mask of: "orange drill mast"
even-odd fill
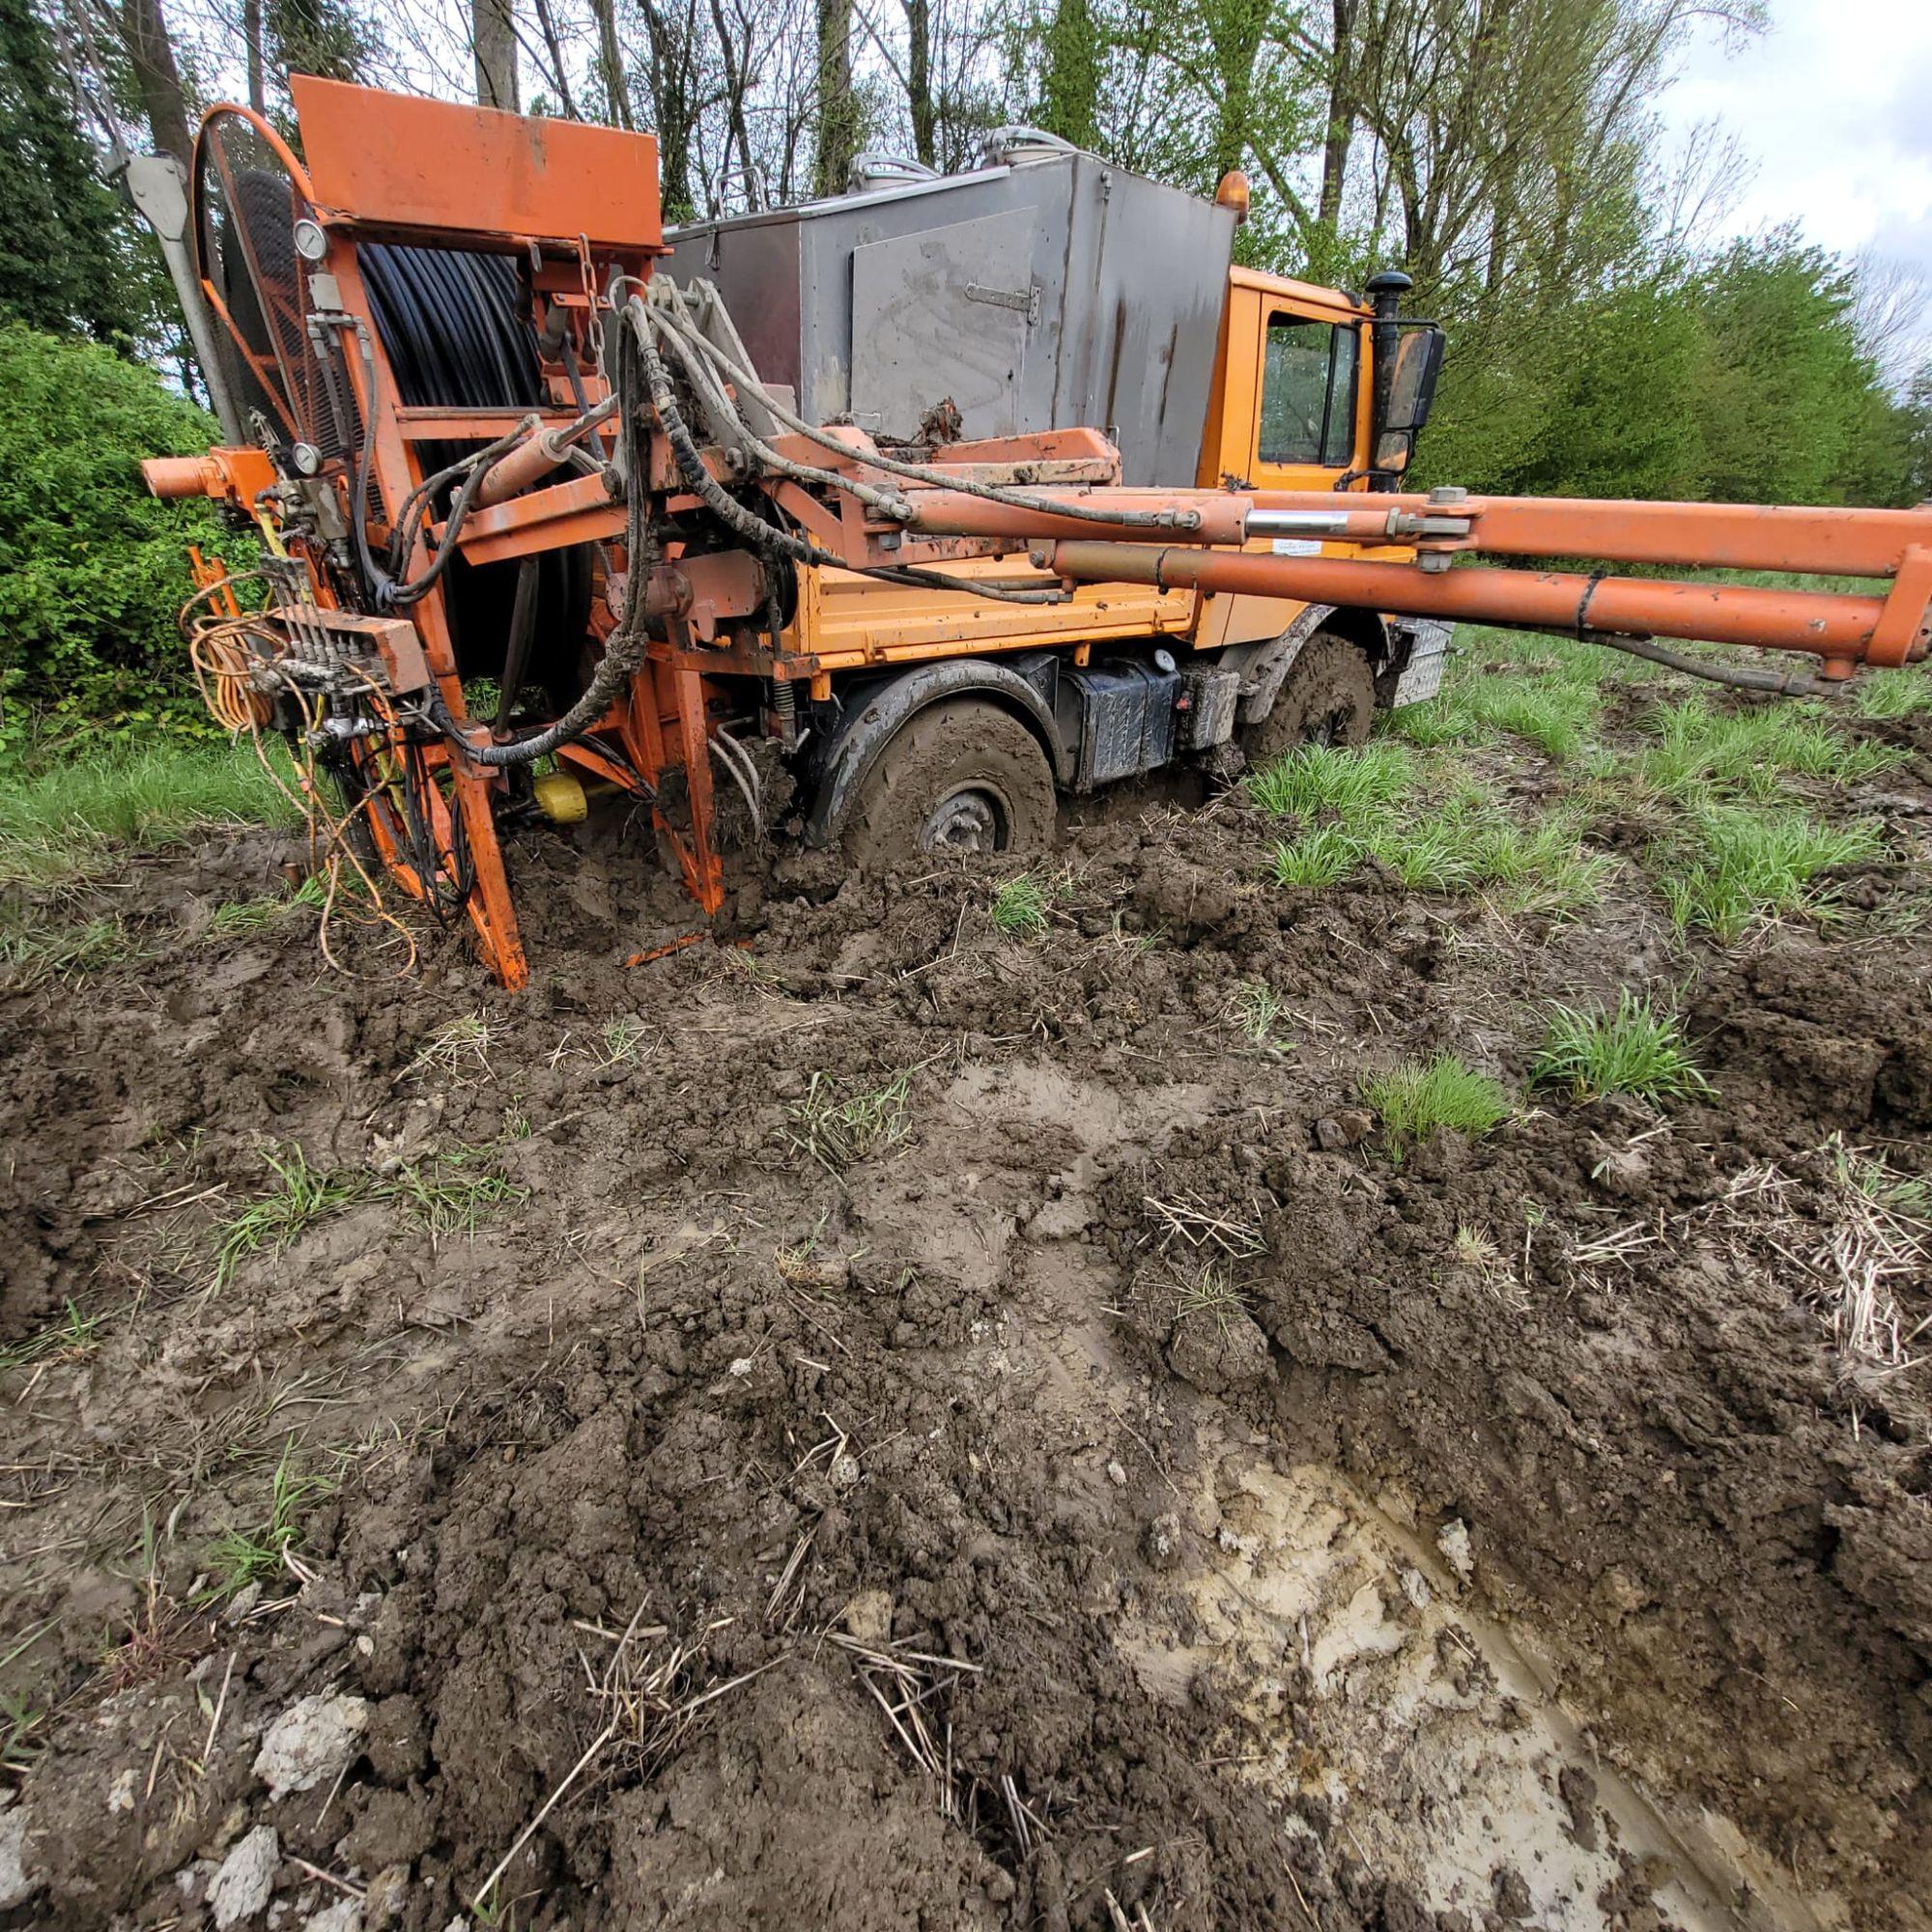
[[[216,107],[198,140],[194,212],[202,293],[235,344],[236,384],[250,402],[250,444],[145,466],[157,495],[213,497],[265,534],[258,601],[210,568],[201,592],[196,665],[225,723],[290,730],[344,801],[338,831],[365,831],[389,877],[434,909],[468,915],[491,971],[512,987],[527,977],[498,823],[530,808],[533,765],[546,758],[643,800],[706,914],[724,902],[713,787],[721,774],[760,816],[753,740],[810,765],[810,741],[863,725],[844,696],[876,695],[892,667],[919,662],[943,694],[951,651],[997,651],[985,621],[1018,606],[1087,677],[1094,641],[1131,630],[1182,642],[1190,597],[1224,592],[1420,619],[1474,619],[1620,640],[1704,639],[1810,655],[1825,682],[1922,658],[1932,642],[1932,506],[1897,511],[1543,500],[1395,492],[1401,457],[1332,491],[1124,487],[1120,451],[1093,426],[908,445],[801,414],[788,391],[763,382],[716,294],[653,271],[664,256],[653,138],[295,78],[306,164],[247,109]],[[1649,577],[1450,565],[1475,554],[1689,570],[1744,569],[1874,579],[1871,594],[1773,590]],[[1029,657],[977,675],[1046,740],[1059,778],[1077,758],[1050,735],[1072,700],[1053,663]],[[1163,649],[1142,678],[1198,735],[1221,677],[1228,707],[1255,687],[1206,660],[1182,672]],[[857,668],[835,668],[810,621],[818,599],[842,588],[877,605]],[[469,717],[463,684],[484,675],[502,692],[491,720]],[[1389,382],[1360,403],[1372,451],[1382,444]],[[895,632],[895,611],[923,599],[947,623]],[[548,695],[537,720],[514,713],[536,687]],[[822,783],[838,792],[838,737]]]

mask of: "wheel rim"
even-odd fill
[[[1352,706],[1343,704],[1335,707],[1321,717],[1308,720],[1301,736],[1304,744],[1332,748],[1339,744],[1346,744],[1353,722]]]
[[[952,791],[933,808],[921,829],[918,846],[924,853],[992,854],[1005,848],[1009,838],[1009,823],[1004,803],[994,791],[983,785],[967,785]]]

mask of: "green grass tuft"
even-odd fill
[[[1361,1096],[1379,1118],[1390,1157],[1399,1164],[1406,1151],[1442,1127],[1475,1137],[1488,1133],[1513,1116],[1516,1106],[1506,1090],[1493,1078],[1474,1071],[1455,1055],[1441,1054],[1425,1063],[1407,1063],[1363,1081]]]
[[[1577,1099],[1623,1094],[1652,1100],[1712,1091],[1683,1037],[1679,1020],[1625,988],[1614,1009],[1592,1011],[1561,1006],[1552,1009],[1543,1045],[1530,1069],[1530,1084],[1566,1086]]]
[[[71,1363],[86,1359],[99,1349],[98,1331],[106,1318],[104,1314],[82,1315],[71,1297],[66,1300],[64,1320],[24,1339],[0,1347],[0,1376],[36,1362]]]
[[[251,753],[232,747],[156,737],[135,747],[76,753],[32,771],[11,766],[0,770],[0,884],[48,885],[86,871],[117,841],[152,846],[213,825],[293,825],[297,811]]]
[[[1387,866],[1409,891],[1456,891],[1476,883],[1475,848],[1479,835],[1465,811],[1453,808],[1420,818],[1386,818],[1371,823],[1355,835],[1360,848]]]
[[[1505,910],[1520,913],[1563,914],[1597,902],[1613,865],[1610,859],[1582,850],[1580,815],[1568,810],[1546,814],[1529,827],[1498,811],[1483,819],[1474,856],[1475,873],[1481,882],[1500,888],[1499,898]]]
[[[359,1190],[352,1178],[313,1170],[298,1143],[266,1149],[262,1156],[274,1177],[274,1186],[217,1228],[213,1288],[226,1288],[242,1262],[259,1251],[278,1252],[292,1245],[312,1225],[349,1204]]]
[[[1047,885],[1030,873],[1020,875],[1003,884],[996,895],[991,909],[991,921],[997,930],[1011,937],[1036,938],[1047,931],[1050,921],[1050,907],[1054,895]]]
[[[607,1022],[601,1037],[600,1065],[607,1068],[635,1062],[644,1042],[650,1036],[651,1029],[639,1016],[633,1014],[619,1014]]]
[[[1282,1035],[1280,1025],[1288,1010],[1285,999],[1264,981],[1244,980],[1236,986],[1228,1007],[1228,1019],[1254,1044],[1272,1054],[1286,1054],[1293,1049],[1296,1041]]]
[[[1932,1180],[1901,1174],[1864,1150],[1847,1147],[1841,1135],[1834,1134],[1828,1146],[1833,1154],[1838,1179],[1877,1207],[1903,1219],[1932,1225]]]
[[[1461,701],[1475,720],[1532,743],[1553,760],[1568,761],[1579,755],[1603,709],[1594,685],[1554,681],[1499,673],[1474,684],[1461,695]]]
[[[210,1585],[203,1595],[203,1602],[226,1601],[253,1583],[265,1582],[287,1570],[304,1536],[303,1518],[315,1504],[327,1498],[337,1486],[331,1478],[318,1474],[303,1475],[296,1469],[294,1437],[288,1438],[272,1478],[268,1518],[254,1526],[231,1528],[218,1539],[209,1552]]]
[[[492,1208],[525,1200],[529,1190],[512,1182],[478,1148],[461,1147],[403,1163],[374,1190],[378,1198],[399,1203],[424,1225],[433,1243],[452,1236],[473,1234],[481,1216]]]
[[[1878,824],[1865,820],[1833,827],[1796,810],[1710,805],[1692,813],[1689,835],[1661,854],[1660,882],[1679,930],[1703,929],[1729,945],[1758,917],[1800,911],[1822,920],[1833,913],[1833,895],[1811,883],[1826,868],[1870,861],[1883,853]]]
[[[298,908],[321,908],[327,890],[321,875],[310,875],[290,891],[227,902],[215,908],[209,922],[210,936],[222,939],[247,936],[276,925]]]
[[[1277,843],[1270,856],[1270,872],[1276,884],[1292,887],[1324,887],[1337,882],[1357,865],[1362,851],[1354,838],[1341,826],[1329,825],[1313,829],[1294,840]]]
[[[1391,805],[1414,789],[1417,775],[1414,757],[1406,746],[1382,737],[1358,750],[1301,745],[1244,780],[1250,798],[1263,810],[1277,816],[1295,815],[1312,818],[1326,813],[1354,818],[1372,808]]]
[[[1371,805],[1273,847],[1268,869],[1275,883],[1295,888],[1335,885],[1365,856],[1378,860],[1409,890],[1454,892],[1498,887],[1497,901],[1504,911],[1564,913],[1597,901],[1611,862],[1584,852],[1580,842],[1581,815],[1572,811],[1547,812],[1526,826],[1480,792],[1470,789],[1425,814]]]
[[[1838,784],[1851,783],[1895,766],[1905,754],[1899,749],[1846,737],[1814,706],[1787,702],[1728,712],[1715,712],[1700,695],[1659,708],[1650,722],[1659,741],[1637,758],[1637,774],[1657,791],[1678,800],[1693,799],[1716,788],[1760,798],[1776,796],[1780,775],[1793,774]]]
[[[795,1148],[820,1162],[835,1178],[855,1162],[897,1145],[909,1133],[910,1072],[902,1072],[882,1087],[838,1098],[826,1075],[812,1073],[805,1100],[792,1110],[793,1129],[790,1136]]]
[[[1861,670],[1852,684],[1849,695],[1852,707],[1861,717],[1873,720],[1893,720],[1932,709],[1932,673],[1923,667],[1909,668]]]
[[[104,916],[77,922],[43,922],[27,917],[0,915],[0,984],[20,991],[52,981],[77,980],[142,956],[142,950],[118,918]]]

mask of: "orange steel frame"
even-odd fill
[[[1332,478],[1302,467],[1262,466],[1259,486],[1122,489],[1117,453],[1094,429],[952,445],[932,459],[967,477],[1027,464],[1032,497],[1168,513],[1162,526],[1112,526],[885,475],[864,433],[846,428],[842,458],[800,438],[775,438],[780,453],[891,488],[915,505],[911,524],[881,524],[849,496],[770,479],[760,484],[788,521],[852,569],[924,563],[1070,587],[1073,602],[1044,609],[911,592],[828,568],[801,568],[797,616],[776,647],[761,635],[766,580],[750,552],[687,555],[671,543],[650,583],[630,586],[663,621],[627,698],[559,755],[591,774],[646,794],[692,894],[709,915],[723,904],[722,869],[713,843],[708,711],[723,676],[806,682],[814,699],[830,696],[834,671],[961,653],[1053,641],[1084,659],[1096,639],[1187,634],[1208,591],[1591,632],[1741,641],[1821,657],[1826,677],[1921,658],[1932,641],[1932,513],[1466,497],[1463,493],[1336,495]],[[611,270],[644,278],[662,248],[652,137],[517,117],[298,77],[292,86],[312,167],[306,171],[259,117],[235,107],[273,148],[331,240],[327,266],[374,348],[375,394],[350,357],[358,405],[375,422],[374,473],[384,503],[396,507],[421,480],[423,443],[500,437],[523,412],[400,408],[360,271],[356,245],[372,238],[492,249],[528,259],[536,288],[569,306],[584,347]],[[1267,312],[1285,307],[1359,327],[1356,449],[1368,446],[1371,334],[1367,313],[1344,298],[1235,270],[1201,477],[1253,446]],[[491,809],[503,780],[452,747],[424,751],[450,781],[449,802],[433,786],[434,839],[452,877],[459,817],[475,869],[469,906],[489,968],[510,987],[528,977]],[[459,549],[479,564],[592,541],[622,545],[627,514],[599,478],[569,476],[473,511]],[[1495,569],[1449,570],[1457,556],[1479,552],[1506,558],[1582,556],[1640,566],[1788,570],[1893,580],[1883,597]],[[157,492],[218,495],[246,506],[273,473],[258,451],[239,450],[150,469]],[[439,588],[411,609],[430,669],[452,716],[465,719],[453,640]],[[1268,515],[1324,519],[1322,554],[1279,554],[1256,550]],[[671,512],[696,509],[662,438],[650,437],[640,478]],[[382,809],[370,816],[384,857],[408,891],[428,896]],[[660,778],[681,767],[686,777],[689,829],[669,824],[657,802]],[[559,378],[546,424],[573,421]],[[437,532],[425,530],[410,570],[421,569]],[[740,485],[720,456],[705,455],[719,480]]]
[[[528,257],[538,290],[573,300],[585,323],[594,312],[597,271],[645,275],[662,249],[654,139],[566,123],[543,122],[297,76],[291,84],[310,162],[306,167],[260,116],[231,104],[210,110],[202,134],[223,115],[238,115],[270,146],[330,240],[326,262],[347,312],[362,321],[375,369],[374,392],[357,356],[347,357],[357,407],[374,425],[372,476],[384,505],[398,506],[422,480],[424,442],[494,440],[529,412],[405,409],[376,325],[356,251],[369,239],[486,248]],[[708,914],[723,905],[722,867],[711,842],[711,774],[706,747],[709,688],[688,654],[656,645],[628,696],[592,728],[615,737],[631,769],[585,737],[558,753],[601,779],[642,793],[678,859],[687,887]],[[456,879],[458,818],[474,877],[465,901],[487,967],[508,988],[526,984],[529,973],[492,809],[504,781],[456,750],[422,747],[429,771],[447,775],[450,796],[429,786],[430,834],[441,872]],[[246,509],[274,476],[261,452],[241,449],[149,471],[158,493],[221,496]],[[409,611],[444,704],[459,723],[467,717],[448,614],[439,586]],[[386,868],[410,895],[428,900],[436,883],[418,877],[377,773],[365,819]],[[661,778],[681,765],[686,772],[691,830],[670,824],[656,802]],[[425,566],[435,532],[425,529],[408,565],[411,574]],[[241,345],[218,292],[204,273],[203,293]],[[550,542],[580,542],[566,523],[551,523]],[[262,367],[263,386],[273,399],[283,386]],[[548,412],[555,423],[574,420],[575,408]],[[603,385],[586,374],[585,390],[601,401]],[[218,143],[212,158],[226,175]]]

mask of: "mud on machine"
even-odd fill
[[[1440,330],[1400,315],[1401,275],[1354,295],[1229,268],[1246,184],[1231,175],[1212,203],[1131,176],[1028,129],[1000,130],[980,169],[941,180],[890,172],[828,202],[664,233],[653,137],[294,78],[303,159],[249,109],[215,107],[196,143],[189,298],[213,311],[237,420],[209,456],[143,464],[156,495],[212,497],[260,537],[262,562],[235,573],[201,555],[185,627],[210,706],[236,732],[285,734],[331,855],[473,928],[488,968],[509,987],[528,977],[501,835],[517,821],[583,816],[586,782],[642,808],[702,911],[724,906],[718,786],[729,786],[760,838],[775,772],[796,782],[799,837],[880,861],[926,850],[1019,850],[1050,837],[1056,797],[1186,760],[1225,776],[1305,739],[1360,743],[1374,708],[1431,694],[1450,620],[1557,629],[1770,690],[1828,690],[1861,667],[1918,661],[1932,641],[1932,507],[1896,511],[1494,498],[1401,489],[1444,353]],[[1865,595],[1612,575],[1611,566],[1786,571],[1875,580]],[[1738,642],[1818,661],[1804,671],[1718,669],[1653,640]],[[1592,559],[1588,573],[1520,568],[1550,557]]]

